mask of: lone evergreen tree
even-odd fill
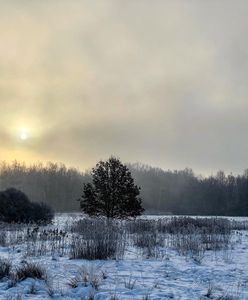
[[[108,218],[121,218],[134,217],[140,215],[144,210],[141,204],[142,200],[139,196],[140,192],[140,188],[134,184],[134,181],[128,168],[120,162],[120,160],[112,156],[108,161],[100,161],[92,171],[92,183],[88,183],[84,185],[84,189],[82,197],[80,200],[81,209],[87,214],[91,216],[104,216]]]

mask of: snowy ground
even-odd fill
[[[8,280],[1,280],[0,285],[0,299],[48,299],[52,297],[56,299],[125,299],[185,299],[189,300],[200,299],[248,299],[248,231],[232,231],[232,246],[229,250],[207,251],[200,264],[187,257],[181,256],[174,250],[170,248],[161,249],[157,258],[145,258],[136,248],[128,246],[124,259],[119,261],[113,260],[96,261],[74,260],[70,259],[68,255],[61,256],[57,255],[36,257],[26,257],[26,246],[21,244],[16,246],[0,247],[0,257],[9,259],[16,266],[22,264],[25,260],[39,263],[47,270],[48,278],[47,283],[43,280],[36,280],[29,278],[16,284],[16,286],[9,288]],[[70,215],[57,215],[53,227],[63,229],[81,216],[72,214]],[[82,284],[73,289],[69,284],[76,275],[89,273],[89,281],[98,283],[96,289],[89,285]],[[92,295],[96,297],[86,298]]]

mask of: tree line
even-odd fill
[[[191,215],[213,215],[248,216],[248,170],[245,170],[243,174],[235,176],[231,174],[226,175],[223,171],[218,171],[216,175],[212,175],[207,177],[196,176],[191,169],[186,168],[185,170],[177,171],[165,171],[161,169],[134,163],[131,167],[132,172],[137,184],[141,186],[141,194],[143,198],[143,204],[147,211],[154,212]]]
[[[46,164],[40,163],[34,164],[30,166],[26,166],[25,163],[15,161],[11,163],[1,162],[0,165],[0,190],[4,190],[8,188],[15,188],[25,193],[31,201],[47,203],[50,206],[56,211],[79,211],[79,204],[77,200],[82,193],[83,184],[90,181],[90,176],[87,172],[83,173],[74,168],[68,168],[63,164],[50,162]]]
[[[140,186],[141,197],[143,200],[143,205],[147,213],[162,213],[197,215],[235,215],[248,216],[248,169],[243,174],[235,176],[231,174],[226,175],[223,171],[219,171],[216,175],[205,177],[195,175],[191,169],[187,169],[178,171],[166,171],[159,168],[155,168],[141,164],[127,164],[128,167],[135,180],[135,184]],[[80,211],[80,204],[78,200],[82,196],[84,183],[90,183],[92,179],[89,172],[81,172],[74,168],[67,168],[64,164],[52,163],[44,164],[38,163],[31,166],[27,166],[23,163],[15,161],[11,164],[4,162],[0,163],[0,191],[12,187],[16,188],[24,192],[32,201],[48,203],[55,211]]]

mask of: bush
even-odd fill
[[[76,288],[80,285],[87,287],[87,286],[91,286],[96,290],[98,290],[101,283],[104,278],[103,277],[103,272],[95,266],[91,264],[88,266],[82,266],[78,271],[75,277],[70,280],[69,282],[69,286],[72,288]]]
[[[134,234],[132,238],[133,238],[134,246],[135,246],[143,250],[143,254],[147,256],[148,257],[157,257],[159,253],[159,247],[163,247],[164,245],[164,241],[162,236],[159,236],[157,232],[155,231],[152,233],[144,231],[145,232]]]
[[[41,203],[34,203],[30,201],[26,195],[22,192],[14,188],[10,188],[0,193],[0,221],[11,223],[33,223],[31,222],[40,223],[50,223],[54,215],[51,208],[45,204]]]
[[[220,218],[203,218],[181,217],[173,217],[171,218],[160,219],[158,222],[158,229],[160,232],[173,234],[184,233],[188,232],[189,233],[193,232],[198,229],[207,234],[231,234],[231,224],[228,219]]]
[[[152,234],[153,234],[154,231],[156,231],[157,223],[159,221],[154,220],[142,219],[139,219],[135,220],[130,220],[125,223],[127,231],[131,234],[136,234],[134,233],[141,234],[144,232],[148,232]]]
[[[75,259],[79,258],[92,260],[99,259],[107,259],[121,257],[123,254],[125,245],[123,236],[123,232],[118,228],[117,224],[113,221],[108,220],[90,219],[83,219],[78,222],[72,229],[73,231],[78,233],[78,235],[74,237],[72,242],[71,257]]]
[[[38,223],[42,222],[43,223],[50,223],[52,220],[54,216],[54,212],[53,211],[47,204],[43,203],[32,203],[32,217],[34,222]]]
[[[215,251],[220,250],[224,250],[228,249],[230,243],[231,235],[230,223],[229,220],[220,218],[201,218],[179,217],[175,217],[166,222],[160,221],[158,229],[162,232],[170,234],[171,244],[180,254],[192,257],[196,262],[200,263],[204,256],[205,250],[211,250]]]
[[[37,264],[30,262],[25,262],[21,267],[17,268],[16,272],[16,276],[19,281],[22,281],[28,278],[39,279],[46,279],[46,271],[38,264]]]
[[[7,278],[10,276],[10,271],[12,266],[10,261],[8,260],[7,260],[0,258],[0,279]]]

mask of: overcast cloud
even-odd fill
[[[102,0],[52,0],[33,1],[29,0],[0,0],[0,142],[0,160],[49,161],[61,161],[81,169],[89,168],[102,158],[107,158],[112,154],[119,156],[123,161],[134,162],[138,161],[168,169],[193,168],[197,173],[210,174],[219,169],[234,173],[241,172],[248,167],[248,86],[247,82],[248,68],[248,2],[239,0],[194,0],[154,0]],[[28,131],[29,139],[21,142],[18,135],[23,127]]]

